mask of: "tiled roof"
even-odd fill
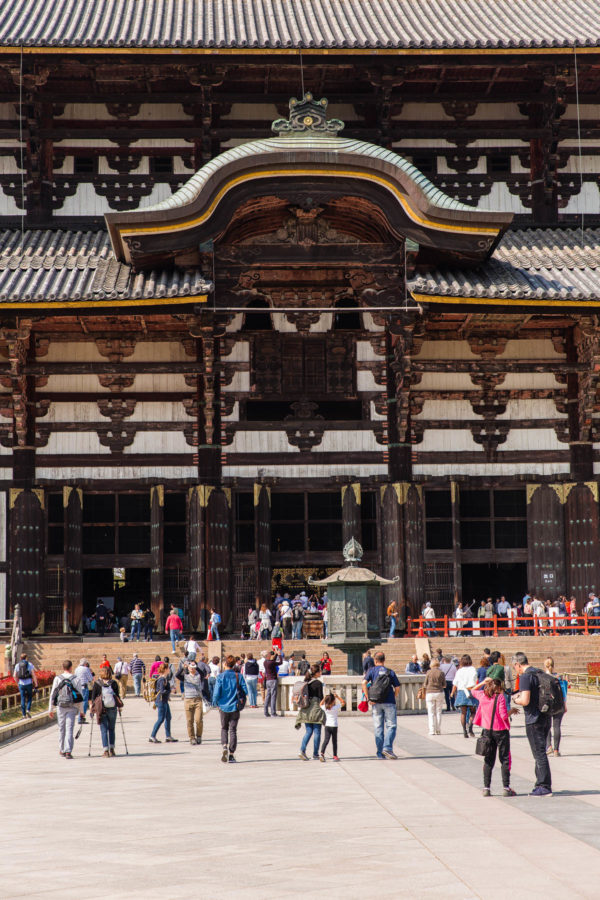
[[[368,0],[187,0],[2,0],[0,7],[0,46],[196,48],[458,48],[501,48],[591,46],[600,45],[600,5],[597,0]]]
[[[87,301],[116,301],[181,298],[206,294],[212,289],[198,270],[153,271],[136,274],[129,265],[116,261],[106,232],[46,230],[25,232],[22,240],[20,230],[0,231],[0,302]]]
[[[528,229],[507,232],[489,260],[473,268],[439,268],[420,274],[410,282],[411,292],[419,294],[477,298],[561,300],[600,300],[600,229],[575,229]]]

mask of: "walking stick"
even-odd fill
[[[121,709],[119,707],[118,711],[119,719],[121,724],[123,737],[126,753],[127,756],[128,754],[128,749],[125,734],[121,713]]]
[[[88,757],[92,756],[91,755],[92,736],[93,728],[93,720],[94,722],[93,714],[91,714],[90,717],[90,739],[89,744]]]

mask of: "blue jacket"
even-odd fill
[[[213,705],[218,707],[224,712],[233,712],[237,711],[237,692],[236,673],[232,670],[228,669],[217,676],[213,696]],[[247,686],[242,674],[238,674],[237,678],[241,687],[245,694],[248,694]]]

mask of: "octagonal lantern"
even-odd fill
[[[381,598],[381,586],[393,583],[399,579],[387,580],[359,564],[362,558],[362,546],[353,538],[344,546],[343,555],[348,565],[324,579],[317,581],[309,580],[312,585],[327,587],[328,597],[328,645],[341,650],[348,656],[348,674],[362,674],[362,652],[380,641],[383,621]]]

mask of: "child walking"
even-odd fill
[[[324,735],[320,752],[320,761],[325,763],[325,751],[331,738],[333,750],[333,761],[339,761],[338,752],[338,719],[339,713],[345,704],[343,700],[334,693],[328,693],[319,704],[324,709],[326,718]]]
[[[483,794],[484,798],[490,796],[491,779],[497,752],[500,761],[502,778],[505,798],[516,796],[516,792],[510,787],[510,770],[511,766],[510,747],[510,718],[519,711],[515,709],[507,711],[502,682],[497,678],[486,678],[471,689],[471,694],[479,703],[474,722],[475,725],[480,725],[489,742],[489,749],[484,757],[483,776],[484,783]]]

